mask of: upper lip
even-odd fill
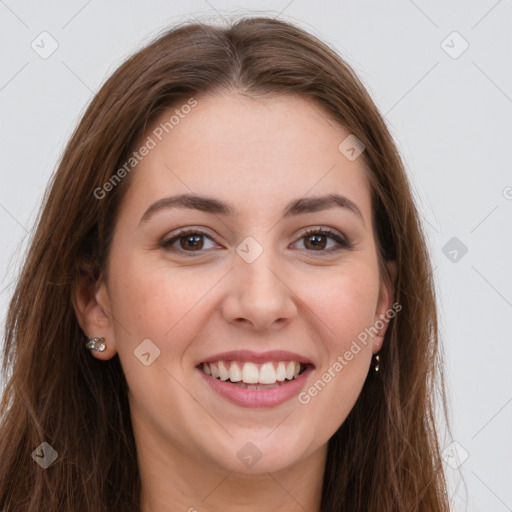
[[[259,363],[278,361],[293,361],[305,364],[313,364],[308,358],[299,354],[288,351],[280,350],[275,350],[263,352],[256,352],[248,350],[235,350],[216,354],[200,360],[197,364],[221,361],[239,361]]]

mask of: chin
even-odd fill
[[[278,427],[283,429],[279,434],[275,431],[269,434],[267,429],[263,432],[259,429],[255,429],[253,434],[246,430],[238,435],[226,439],[223,446],[217,445],[217,449],[212,454],[211,445],[207,449],[213,461],[227,471],[250,475],[278,472],[292,466],[307,456],[305,447],[304,432],[302,436],[298,431],[290,432],[289,425]]]

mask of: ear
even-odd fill
[[[373,346],[372,351],[375,355],[381,349],[385,334],[389,325],[389,321],[392,317],[390,313],[396,314],[392,307],[394,299],[394,291],[397,274],[397,266],[395,260],[386,262],[387,273],[382,278],[379,294],[379,296],[374,324],[379,332],[373,339]]]
[[[99,280],[95,281],[89,276],[83,276],[78,279],[73,286],[72,297],[73,306],[77,320],[85,335],[89,339],[96,337],[101,337],[105,338],[106,349],[102,352],[91,351],[92,355],[101,360],[107,360],[113,357],[117,352],[116,347],[112,316],[110,312],[110,308],[107,288],[105,283]]]

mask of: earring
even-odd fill
[[[105,341],[103,337],[97,337],[90,339],[85,345],[85,347],[91,351],[98,352],[102,352],[105,350],[106,346],[107,345],[103,342]]]
[[[375,373],[377,373],[379,372],[380,358],[379,354],[377,354],[373,356],[373,369]]]

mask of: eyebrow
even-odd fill
[[[232,206],[225,202],[214,198],[189,194],[181,194],[160,199],[151,205],[142,216],[138,225],[145,223],[158,212],[168,209],[176,208],[197,210],[211,214],[227,216],[234,216],[238,215],[238,211]],[[364,226],[366,224],[360,210],[355,203],[346,197],[339,194],[329,194],[329,195],[313,197],[305,197],[290,201],[283,210],[283,218],[316,212],[337,207],[346,209],[359,217]]]

